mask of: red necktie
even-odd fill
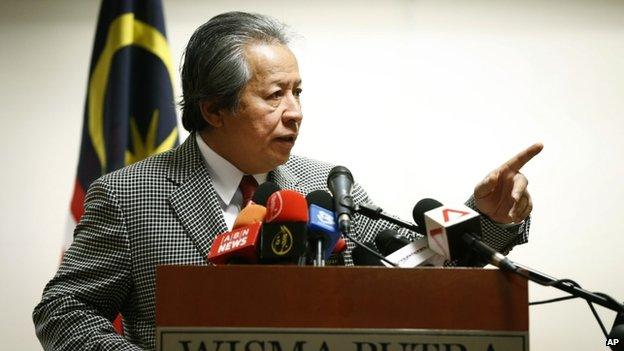
[[[243,197],[243,201],[241,209],[248,205],[255,191],[258,186],[258,184],[256,180],[253,176],[249,175],[244,175],[240,183],[239,188],[241,191]]]

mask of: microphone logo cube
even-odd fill
[[[259,234],[261,223],[257,222],[246,226],[234,229],[234,230],[219,235],[215,238],[208,255],[208,259],[211,263],[218,264],[224,264],[233,257],[242,257],[246,258],[251,262],[256,261],[256,244]]]
[[[219,246],[218,245],[217,253],[221,253],[235,249],[245,244],[250,231],[249,228],[242,228],[239,230],[233,231],[228,235],[224,236]]]
[[[292,222],[274,223],[264,223],[262,226],[262,232],[260,236],[260,244],[259,248],[260,260],[264,263],[297,263],[301,255],[305,254],[307,245],[306,227],[307,223],[303,222]]]
[[[314,204],[309,205],[310,217],[310,225],[314,227],[320,227],[320,229],[330,232],[332,231],[336,231],[336,222],[334,217],[333,212],[330,211]]]
[[[450,260],[456,259],[461,254],[461,235],[466,231],[471,231],[476,235],[480,235],[480,222],[478,213],[464,205],[457,206],[442,206],[424,213],[424,217],[427,230],[428,245],[430,249]]]

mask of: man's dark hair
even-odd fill
[[[183,94],[181,103],[182,111],[182,122],[185,129],[191,132],[203,130],[209,124],[203,119],[199,106],[200,102],[208,101],[213,103],[212,110],[216,112],[222,109],[233,111],[238,109],[240,96],[244,87],[251,78],[251,72],[244,53],[245,47],[253,42],[288,44],[289,40],[285,25],[270,17],[258,14],[239,12],[228,12],[214,17],[197,29],[190,39],[185,51],[181,74]]]

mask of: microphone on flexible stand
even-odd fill
[[[329,173],[327,181],[327,185],[334,198],[335,210],[338,220],[339,228],[342,233],[347,233],[351,230],[352,208],[355,207],[351,193],[354,181],[351,173],[345,166],[335,166]]]

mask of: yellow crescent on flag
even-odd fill
[[[100,162],[102,173],[106,172],[107,157],[105,148],[103,124],[104,101],[111,64],[115,53],[122,48],[133,45],[140,47],[158,57],[164,64],[169,74],[171,83],[173,84],[173,69],[170,52],[166,39],[156,28],[136,19],[131,12],[120,16],[111,23],[104,48],[96,63],[89,82],[88,103],[88,128],[94,149]],[[177,135],[177,128],[174,128],[170,134],[157,149],[165,150],[174,146]]]

